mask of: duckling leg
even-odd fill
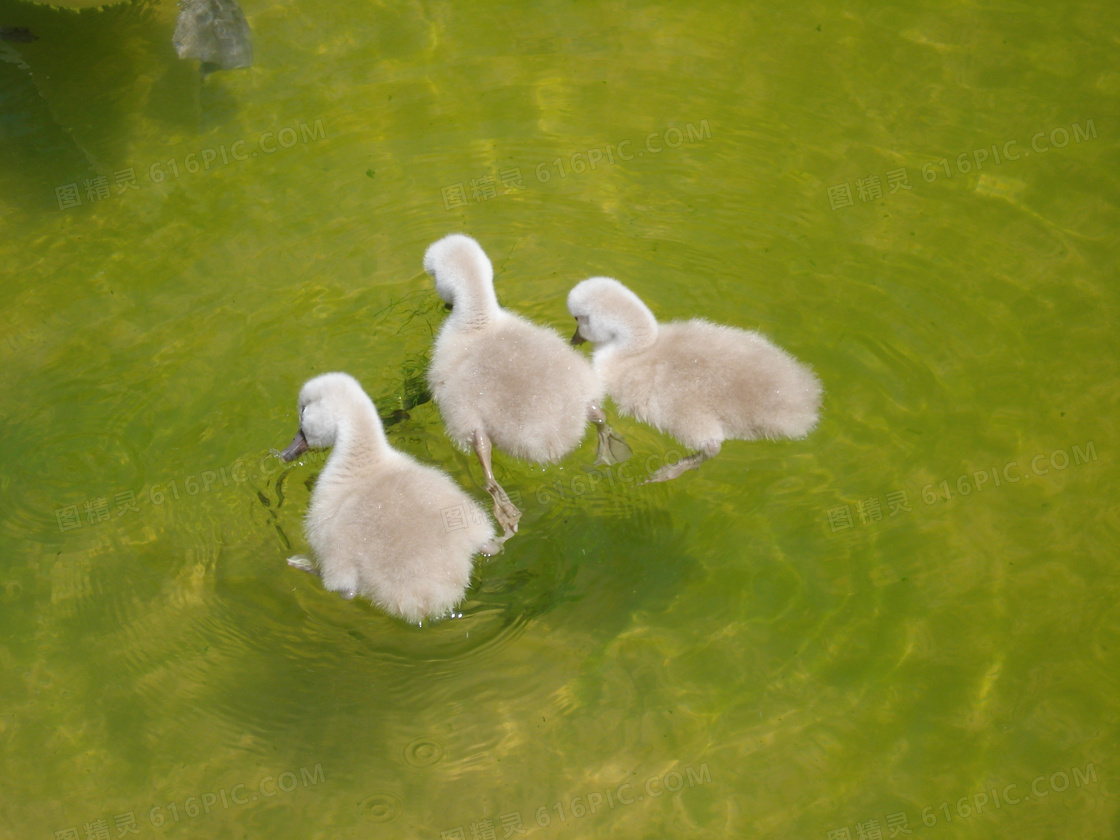
[[[499,485],[494,476],[491,464],[491,443],[489,437],[481,430],[476,430],[474,434],[474,448],[483,469],[486,483],[486,489],[493,499],[494,503],[494,514],[497,521],[503,528],[503,542],[513,536],[516,532],[521,513],[511,501],[503,488]]]
[[[287,564],[292,567],[311,574],[321,578],[321,573],[319,569],[307,555],[296,555],[287,559]],[[353,599],[357,594],[356,590],[347,589],[345,590],[337,590],[342,597],[347,600]]]
[[[700,450],[684,457],[674,464],[667,464],[656,471],[645,481],[640,483],[649,483],[669,481],[678,477],[686,471],[697,468],[705,461],[717,456],[721,449],[721,443],[717,441],[711,441],[703,445]]]
[[[596,424],[598,437],[597,455],[594,464],[599,465],[608,465],[623,462],[631,456],[632,451],[621,436],[616,433],[607,422],[605,413],[597,403],[591,401],[588,405],[588,414],[590,421]]]

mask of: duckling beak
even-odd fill
[[[295,436],[290,445],[279,455],[284,462],[290,462],[309,449],[308,443],[301,429]]]
[[[571,339],[571,346],[577,346],[583,343],[587,340],[581,335],[578,324],[575,332]]]

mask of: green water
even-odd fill
[[[3,837],[422,838],[464,837],[1108,838],[1120,835],[1120,582],[1116,576],[1118,311],[1118,13],[1113,5],[831,4],[542,4],[243,2],[255,39],[255,67],[200,80],[170,49],[174,4],[141,4],[66,16],[3,0],[0,25],[29,27],[40,40],[3,44],[2,82],[0,414],[0,833]],[[478,465],[448,444],[433,405],[417,401],[416,378],[443,314],[420,264],[425,246],[450,231],[469,231],[490,252],[503,305],[568,332],[567,289],[590,274],[609,274],[634,287],[661,318],[698,315],[762,331],[816,368],[827,390],[821,427],[804,442],[728,443],[717,460],[669,485],[634,487],[676,444],[625,419],[616,424],[635,450],[631,473],[589,473],[594,443],[547,470],[498,458],[501,483],[521,493],[522,530],[502,555],[480,564],[461,618],[418,630],[328,593],[283,560],[305,547],[299,530],[317,463],[282,469],[267,453],[291,440],[299,385],[327,369],[356,374],[386,413],[409,409],[388,431],[396,446],[446,469],[481,499]]]

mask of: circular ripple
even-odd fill
[[[404,757],[407,763],[415,767],[426,767],[436,764],[443,757],[444,751],[442,745],[438,742],[424,738],[418,738],[409,743],[404,749]]]
[[[365,797],[359,804],[360,811],[371,821],[381,823],[389,822],[395,819],[400,813],[400,802],[398,797],[391,793],[385,792],[378,792]]]

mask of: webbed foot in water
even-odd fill
[[[319,576],[319,570],[310,558],[305,555],[296,555],[287,559],[287,564],[292,567],[314,575]]]

